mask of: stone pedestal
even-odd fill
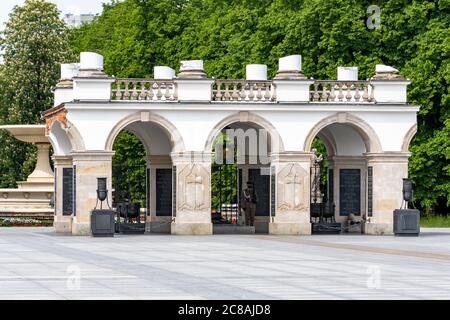
[[[282,153],[272,154],[272,170],[275,169],[275,214],[271,216],[272,221],[269,224],[269,234],[275,234],[298,235],[307,235],[311,234],[310,212],[310,172],[311,162],[314,154],[311,152],[284,152]]]
[[[211,221],[211,153],[199,152],[185,152],[181,153],[171,153],[172,161],[176,169],[176,203],[173,214],[174,218],[171,228],[171,234],[183,234],[210,235],[213,231],[213,227]]]
[[[314,82],[314,80],[304,79],[285,79],[281,78],[273,81],[276,86],[277,90],[277,101],[282,102],[309,102],[310,96],[310,87]]]
[[[27,177],[27,182],[32,183],[38,183],[51,184],[53,181],[54,175],[49,162],[49,155],[50,143],[35,143],[37,150],[37,159],[36,166],[33,172]]]
[[[0,213],[12,216],[19,216],[23,215],[30,216],[52,216],[55,212],[50,206],[50,200],[54,191],[54,175],[49,162],[49,154],[50,144],[48,139],[45,135],[46,125],[6,125],[0,127],[0,129],[8,130],[15,138],[21,141],[34,144],[37,148],[37,157],[36,166],[32,173],[27,177],[26,181],[17,181],[17,188],[0,188]]]
[[[72,156],[57,156],[53,156],[55,175],[55,207],[54,228],[57,233],[72,233],[72,226],[73,212],[64,212],[63,208],[64,202],[63,196],[64,186],[64,169],[73,169]]]
[[[72,234],[77,235],[90,235],[91,231],[90,226],[90,212],[95,208],[97,201],[97,178],[103,177],[107,177],[108,199],[110,206],[112,199],[112,181],[111,177],[112,169],[112,160],[113,152],[101,151],[89,151],[73,153],[73,160],[75,180],[75,210],[72,227]],[[103,204],[103,208],[107,207],[106,200]]]
[[[365,154],[367,161],[368,167],[372,167],[373,175],[373,189],[372,202],[373,210],[372,215],[368,214],[366,221],[363,228],[363,232],[367,234],[374,234],[378,235],[393,234],[393,211],[401,207],[403,197],[402,193],[403,183],[402,179],[408,177],[408,159],[411,153],[397,152],[385,152],[383,153],[369,153]]]

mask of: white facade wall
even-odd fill
[[[108,177],[111,184],[112,146],[116,135],[124,128],[136,133],[146,147],[151,171],[158,167],[176,166],[176,208],[182,211],[172,218],[172,234],[211,234],[211,149],[213,138],[226,126],[238,122],[251,122],[269,131],[273,138],[280,137],[281,143],[278,148],[272,143],[271,168],[276,171],[276,198],[274,206],[274,216],[270,216],[269,232],[276,234],[307,234],[311,232],[310,216],[310,169],[314,156],[310,149],[313,138],[320,134],[326,139],[325,143],[331,147],[330,167],[335,169],[334,190],[335,202],[339,201],[339,170],[343,168],[356,168],[361,170],[361,206],[359,215],[366,218],[367,233],[384,234],[392,233],[392,210],[398,208],[401,198],[401,179],[407,176],[408,145],[415,130],[418,107],[406,104],[406,92],[407,80],[400,80],[396,70],[383,69],[376,81],[349,83],[330,80],[317,82],[301,75],[301,66],[296,62],[290,70],[279,70],[276,81],[244,80],[229,81],[207,78],[199,61],[184,62],[179,78],[160,80],[145,79],[141,81],[123,79],[119,82],[104,75],[101,55],[86,55],[99,58],[94,68],[81,68],[79,74],[60,86],[62,92],[56,92],[59,104],[44,113],[48,128],[48,135],[58,156],[69,156],[77,167],[77,214],[71,227],[74,234],[89,234],[89,209],[95,201],[95,177]],[[367,184],[368,166],[374,170],[372,214],[368,215]],[[112,85],[120,96],[118,100],[113,100]],[[337,216],[335,220],[345,222],[346,216]],[[294,191],[289,193],[281,190],[294,186]],[[344,96],[336,98],[341,90],[345,90]],[[142,83],[150,84],[144,91]]]
[[[114,103],[65,104],[69,112],[67,118],[79,131],[83,139],[87,150],[103,150],[109,135],[117,123],[128,116],[144,111],[149,111],[165,118],[176,127],[183,139],[186,150],[195,151],[203,151],[209,136],[213,131],[214,127],[224,119],[242,111],[246,111],[261,117],[271,123],[280,135],[286,151],[303,151],[305,140],[308,134],[321,120],[342,112],[355,116],[366,122],[375,132],[381,144],[382,151],[401,151],[402,144],[407,132],[416,122],[417,107],[403,106],[401,111],[398,107],[381,106],[357,107],[350,108],[347,106],[338,108],[323,107],[316,105],[290,105],[286,109],[276,104],[256,106],[248,106],[243,110],[242,105],[228,105],[224,106],[211,104],[190,104],[185,107],[176,105],[177,109],[173,110],[175,105],[168,103],[154,103],[150,104],[136,103]]]

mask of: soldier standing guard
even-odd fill
[[[256,209],[256,205],[258,201],[258,198],[256,192],[253,187],[253,182],[249,181],[247,181],[247,188],[243,190],[243,202],[242,206],[245,211],[246,215],[246,225],[249,226],[254,226],[254,222]]]

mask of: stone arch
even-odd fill
[[[54,150],[57,155],[67,155],[74,151],[81,151],[85,150],[84,142],[81,135],[76,127],[68,120],[64,118],[64,121],[56,120],[47,123],[47,127],[46,134]]]
[[[329,158],[330,157],[336,155],[337,153],[336,143],[334,137],[330,134],[327,132],[323,132],[323,131],[318,133],[317,137],[319,137],[325,145],[328,153]]]
[[[151,112],[138,112],[125,117],[121,120],[113,127],[108,136],[106,140],[105,147],[105,151],[112,151],[113,144],[115,139],[121,130],[131,123],[139,121],[148,122],[152,122],[159,126],[167,132],[170,139],[173,152],[181,152],[185,150],[185,147],[183,139],[177,128],[169,121],[165,118],[159,115],[155,114]]]
[[[349,125],[357,131],[363,140],[366,147],[366,152],[381,152],[382,148],[378,136],[371,126],[366,122],[360,118],[346,112],[341,112],[332,115],[323,119],[314,125],[307,135],[304,143],[303,150],[308,152],[311,151],[311,146],[314,138],[318,135],[321,130],[329,125],[336,123],[347,124]]]
[[[151,142],[150,142],[147,140],[142,138],[139,133],[135,130],[131,128],[127,128],[127,130],[135,135],[136,137],[141,143],[144,147],[147,155],[150,155],[150,150]],[[113,142],[114,144],[114,141]]]
[[[409,150],[409,146],[412,140],[417,132],[417,123],[416,123],[409,129],[405,136],[403,140],[402,146],[401,148],[402,152],[408,152]]]
[[[284,152],[284,147],[283,142],[279,134],[277,129],[269,121],[262,117],[253,113],[241,111],[233,114],[223,119],[218,123],[214,127],[209,134],[205,144],[204,151],[207,152],[211,152],[214,142],[221,131],[225,127],[233,123],[240,122],[250,122],[255,124],[265,129],[269,132],[271,138],[272,146],[272,153],[275,149],[278,152]]]

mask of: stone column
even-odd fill
[[[272,162],[271,165],[275,173],[275,178],[272,173],[271,179],[275,179],[275,211],[271,207],[272,215],[269,225],[269,234],[299,235],[307,235],[311,234],[310,212],[310,172],[311,164],[314,154],[311,152],[284,152],[271,155]],[[271,190],[274,184],[272,183]]]
[[[151,155],[147,157],[147,166],[150,171],[149,174],[149,181],[147,181],[149,188],[147,196],[147,203],[149,207],[146,216],[146,224],[145,229],[147,233],[170,233],[171,228],[172,216],[171,214],[167,216],[157,216],[157,207],[156,205],[158,196],[157,191],[157,169],[172,169],[172,161],[170,155]]]
[[[393,234],[393,211],[401,207],[403,197],[402,193],[403,183],[402,179],[408,177],[408,159],[411,153],[397,152],[385,152],[381,153],[366,153],[368,168],[372,168],[372,189],[372,216],[368,215],[364,227],[365,234],[374,234],[378,235],[389,234]]]
[[[54,163],[55,181],[54,208],[55,212],[54,223],[54,228],[56,232],[61,233],[72,233],[72,229],[73,209],[70,213],[68,212],[64,212],[63,208],[64,202],[63,193],[64,173],[64,169],[73,169],[72,156],[60,156],[54,155],[53,158]],[[73,183],[73,177],[72,180]]]
[[[208,235],[212,234],[213,228],[211,221],[211,153],[190,151],[192,152],[175,153],[171,153],[172,161],[176,169],[176,180],[175,207],[173,210],[174,221],[171,227],[171,234],[185,234]]]
[[[75,180],[75,210],[72,227],[72,234],[77,235],[90,235],[91,231],[90,224],[90,213],[95,208],[97,200],[97,178],[102,177],[107,177],[108,199],[110,206],[112,201],[112,157],[115,152],[102,151],[89,151],[73,153],[73,160]],[[106,201],[104,201],[103,208],[107,207]]]

